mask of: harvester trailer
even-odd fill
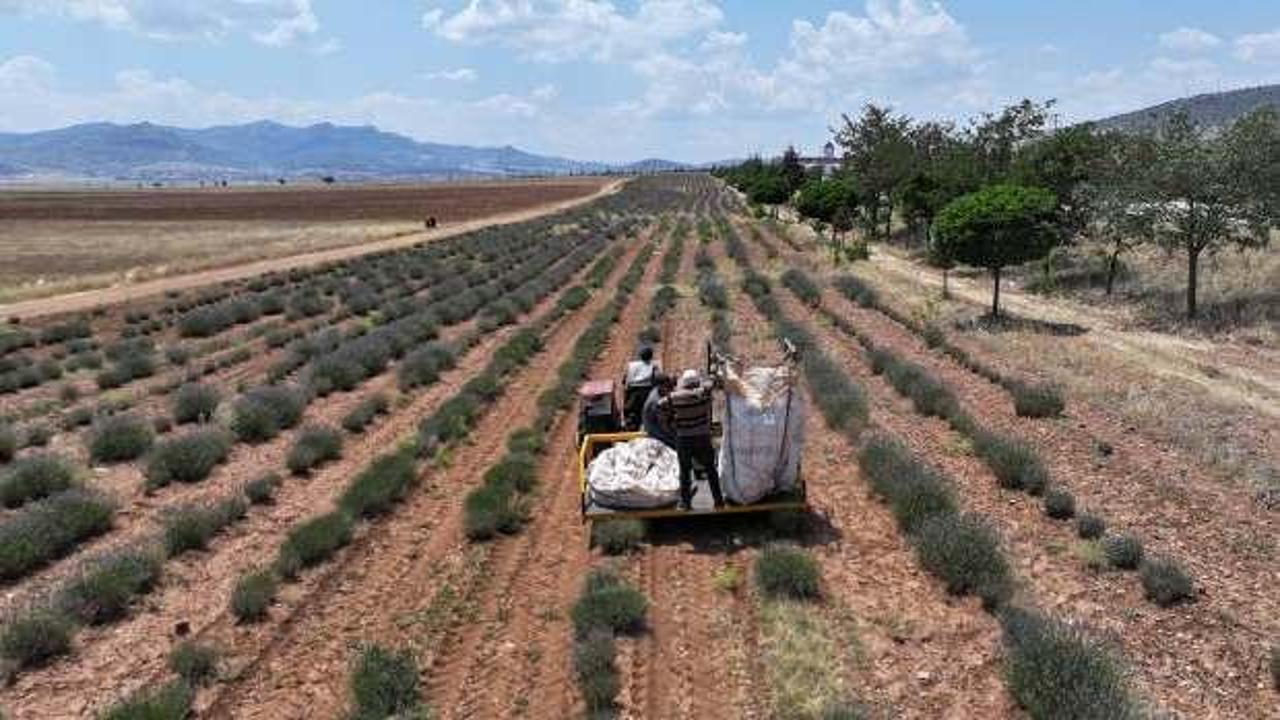
[[[722,488],[729,502],[715,507],[704,467],[693,466],[694,495],[689,510],[679,508],[671,485],[678,482],[674,450],[661,445],[642,431],[624,430],[616,390],[612,380],[590,380],[579,386],[578,451],[578,478],[583,522],[619,518],[654,518],[717,515],[808,509],[805,482],[800,468],[805,412],[797,387],[799,354],[793,342],[781,340],[783,360],[777,365],[747,368],[741,360],[705,345],[705,373],[724,400],[713,403],[712,436],[717,455]],[[596,461],[612,449],[625,447],[636,451],[630,461],[611,464],[610,484],[648,483],[639,494],[645,501],[634,503],[615,503],[592,482],[604,473]]]

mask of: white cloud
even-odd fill
[[[1238,58],[1247,62],[1280,62],[1280,28],[1273,31],[1264,33],[1246,34],[1237,37],[1235,41],[1235,53]]]
[[[709,0],[641,0],[632,14],[627,14],[607,0],[471,0],[464,8],[451,15],[438,8],[427,11],[422,18],[423,26],[440,37],[458,43],[490,43],[512,48],[528,57],[547,62],[561,62],[583,58],[605,61],[631,58],[651,52],[668,42],[694,36],[717,25],[724,17],[718,6]]]
[[[555,100],[559,93],[555,86],[547,84],[535,88],[526,95],[503,93],[496,94],[471,103],[470,107],[477,110],[526,118],[532,118],[542,114],[545,105]]]
[[[583,148],[587,156],[602,157],[595,128],[584,127],[583,114],[555,116],[548,112],[559,95],[555,85],[541,85],[523,94],[501,93],[471,102],[382,91],[322,101],[286,96],[249,97],[201,86],[182,78],[137,68],[118,71],[110,88],[89,92],[59,85],[55,66],[36,56],[0,57],[0,131],[28,132],[85,122],[105,121],[122,123],[149,122],[189,127],[248,122],[265,118],[296,125],[330,122],[342,124],[368,124],[426,140],[477,145],[512,144],[527,149],[550,151]],[[561,144],[567,125],[578,128]],[[626,153],[626,147],[609,147],[616,153]]]
[[[110,28],[130,30],[146,37],[165,40],[183,40],[194,39],[217,40],[231,34],[244,34],[267,46],[284,46],[319,31],[319,22],[311,6],[311,0],[0,0],[0,13],[54,14],[82,21],[98,22]]]
[[[478,78],[478,74],[473,68],[465,68],[447,69],[425,73],[424,77],[430,80],[442,80],[454,82],[472,82]]]
[[[474,102],[473,106],[478,109],[505,115],[511,115],[527,117],[532,117],[538,114],[538,107],[528,99],[516,95],[505,93],[500,93]]]
[[[620,105],[620,110],[650,115],[686,112],[700,116],[736,109],[752,112],[786,112],[807,111],[825,118],[880,93],[905,93],[931,97],[934,106],[971,106],[989,94],[978,81],[980,53],[970,41],[964,28],[938,5],[911,0],[869,0],[864,16],[841,11],[830,12],[820,24],[802,18],[793,21],[788,51],[770,68],[759,68],[746,53],[747,36],[713,29],[693,53],[655,52],[635,62],[631,67],[648,83],[641,99]]]
[[[1219,45],[1222,41],[1217,36],[1197,28],[1181,27],[1177,29],[1161,34],[1158,40],[1161,47],[1173,50],[1189,52],[1197,52],[1211,49]]]
[[[53,65],[38,57],[27,55],[20,55],[12,58],[0,64],[0,92],[20,93],[25,92],[38,92],[52,86],[55,80],[56,70]]]
[[[1215,82],[1221,75],[1219,65],[1211,60],[1201,58],[1181,60],[1164,57],[1157,57],[1150,62],[1150,72],[1154,77],[1172,80],[1187,84],[1204,86]]]
[[[700,46],[700,51],[710,53],[741,48],[747,44],[748,38],[747,33],[737,33],[714,30],[709,32]]]
[[[1110,69],[1091,71],[1081,76],[1074,81],[1074,85],[1082,90],[1089,91],[1109,90],[1118,87],[1124,79],[1124,72],[1119,68],[1108,68]]]

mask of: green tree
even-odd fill
[[[1169,251],[1183,253],[1187,263],[1186,313],[1189,319],[1196,318],[1199,262],[1205,252],[1212,254],[1231,244],[1240,248],[1266,245],[1277,214],[1276,188],[1279,139],[1275,111],[1265,109],[1237,121],[1224,133],[1214,135],[1195,125],[1184,112],[1169,116],[1155,135],[1147,201],[1154,216],[1154,240]]]
[[[945,299],[950,297],[949,288],[949,271],[955,267],[955,259],[946,254],[947,250],[935,237],[930,237],[927,247],[927,253],[925,259],[927,264],[942,271],[942,297]]]
[[[843,207],[853,209],[858,206],[859,200],[853,180],[846,174],[838,174],[831,178],[825,179],[811,179],[800,189],[795,202],[796,210],[804,217],[818,219],[830,224],[839,209]]]
[[[805,170],[800,161],[799,155],[793,146],[788,146],[781,159],[781,174],[786,184],[788,196],[800,189],[806,180]]]
[[[1003,267],[1027,262],[1044,257],[1058,241],[1058,231],[1055,217],[1057,201],[1052,192],[1044,189],[1000,183],[960,197],[950,203],[939,213],[934,226],[940,256],[961,263],[990,270],[993,278],[992,317],[999,317],[999,296],[1001,271]]]
[[[1081,233],[1084,237],[1103,246],[1107,255],[1106,295],[1112,294],[1122,255],[1152,240],[1154,218],[1150,204],[1142,202],[1148,178],[1154,144],[1147,137],[1126,135],[1117,131],[1099,135],[1099,152],[1090,165],[1087,178],[1075,191],[1083,218]]]
[[[1106,149],[1106,142],[1090,123],[1086,123],[1059,130],[1026,145],[1020,149],[1011,172],[1015,182],[1023,185],[1047,188],[1058,197],[1060,219],[1066,232],[1070,234],[1078,233],[1083,228],[1088,216],[1087,197],[1082,192]]]
[[[845,255],[845,248],[844,241],[845,235],[855,227],[855,213],[849,205],[841,205],[834,214],[831,222],[833,238],[833,253],[836,264],[840,264]]]
[[[974,167],[984,185],[1010,181],[1014,163],[1018,150],[1042,136],[1054,100],[1036,103],[1028,99],[1024,99],[1018,103],[1008,106],[998,114],[987,113],[970,128],[968,142],[971,146]]]
[[[914,158],[914,148],[908,136],[911,122],[907,116],[894,116],[890,109],[868,103],[857,121],[842,115],[844,126],[835,133],[835,142],[843,148],[845,166],[852,171],[858,182],[865,224],[873,234],[883,224],[885,239],[889,237],[895,191],[912,173]]]
[[[786,203],[790,197],[786,181],[780,172],[766,171],[757,176],[747,189],[747,193],[750,200],[755,203],[774,205]]]
[[[908,224],[918,235],[922,244],[928,245],[930,228],[934,218],[951,198],[936,178],[931,174],[922,171],[916,173],[904,182],[897,192],[899,209]]]
[[[834,259],[841,257],[843,235],[853,228],[858,202],[858,196],[852,179],[848,174],[840,173],[829,179],[812,179],[805,183],[796,196],[795,205],[797,212],[803,217],[811,220],[819,233],[827,226],[831,229],[830,245]]]

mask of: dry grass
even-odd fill
[[[193,271],[386,239],[421,228],[421,224],[407,221],[357,221],[324,223],[291,221],[240,222],[232,221],[165,222],[111,221],[105,222],[0,220],[0,255],[8,259],[0,269],[0,303],[5,303],[180,274]]]
[[[1269,397],[1260,374],[1250,381],[1250,357],[1258,358],[1258,329],[1240,331],[1237,338],[1211,342],[1203,364],[1229,363],[1216,373],[1191,361],[1203,353],[1185,350],[1174,336],[1139,334],[1131,336],[1122,331],[1086,332],[1081,335],[1060,335],[1032,326],[1014,325],[992,332],[972,322],[985,309],[954,296],[942,301],[937,288],[880,267],[874,262],[856,264],[854,273],[872,286],[885,301],[918,320],[935,322],[949,329],[951,337],[986,357],[998,359],[1017,372],[1062,386],[1070,403],[1079,400],[1115,413],[1126,423],[1180,448],[1216,475],[1260,496],[1280,495],[1280,458],[1264,429],[1275,420],[1253,406]],[[1219,256],[1221,283],[1236,269],[1235,283],[1248,284],[1245,275],[1280,272],[1279,255],[1272,250],[1267,262],[1247,272],[1232,263],[1243,263],[1250,258],[1230,251]],[[975,274],[976,287],[984,287],[985,276]],[[1134,338],[1131,344],[1111,342],[1116,338]],[[921,270],[933,279],[938,271]],[[1063,300],[1051,300],[1057,308]],[[958,322],[965,330],[953,329]]]
[[[787,601],[767,601],[762,604],[760,616],[762,643],[770,690],[771,716],[781,720],[821,718],[825,710],[847,699],[842,654],[836,635],[818,608],[810,604]]]
[[[533,209],[589,196],[603,186],[600,177],[571,179],[390,185],[306,186],[220,189],[110,190],[85,191],[25,189],[0,192],[0,256],[7,260],[0,269],[0,304],[238,264],[389,239],[421,229],[428,215],[447,225]]]
[[[1105,296],[1105,249],[1085,246],[1060,255],[1048,294],[1104,308],[1138,327],[1163,330],[1190,330],[1231,336],[1272,347],[1280,343],[1275,324],[1280,321],[1280,253],[1274,248],[1280,237],[1275,237],[1271,247],[1241,251],[1229,248],[1215,254],[1203,256],[1200,263],[1198,300],[1201,317],[1193,322],[1185,320],[1186,259],[1184,254],[1170,254],[1158,248],[1142,248],[1121,257],[1125,271],[1117,280],[1112,298]],[[1043,279],[1042,269],[1031,263],[1012,274],[1019,281],[1037,283]]]

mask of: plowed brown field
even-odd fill
[[[1009,601],[1082,629],[1115,653],[1145,708],[1187,718],[1280,718],[1266,661],[1280,637],[1276,513],[1201,471],[1199,462],[1073,395],[1062,418],[1018,417],[1008,393],[930,347],[906,325],[838,294],[826,256],[747,217],[721,183],[707,176],[673,175],[630,180],[575,210],[586,185],[543,183],[538,197],[498,184],[486,200],[454,200],[437,214],[520,211],[519,223],[430,243],[408,242],[289,271],[209,285],[194,276],[144,300],[99,294],[82,348],[56,335],[65,314],[34,321],[32,342],[0,353],[10,373],[91,351],[109,366],[132,353],[153,358],[154,374],[99,388],[99,370],[81,368],[0,394],[0,409],[24,438],[32,426],[50,426],[49,447],[21,447],[0,478],[29,456],[54,451],[76,468],[79,483],[113,501],[112,526],[27,567],[0,553],[7,579],[0,593],[0,664],[9,677],[0,694],[4,718],[96,718],[122,700],[178,682],[169,657],[180,643],[195,642],[217,652],[215,677],[191,690],[191,715],[214,718],[348,718],[360,701],[351,686],[356,659],[371,646],[406,652],[412,665],[405,692],[443,720],[582,717],[589,712],[580,683],[574,608],[591,569],[610,565],[648,601],[642,628],[616,634],[614,717],[642,720],[811,719],[851,706],[873,718],[1017,718],[1027,716],[1008,671],[1012,651],[1003,616],[973,595],[949,594],[861,469],[858,455],[870,437],[888,435],[949,480],[961,511],[981,514],[994,530],[1014,578]],[[780,361],[780,315],[865,394],[867,411],[858,428],[828,425],[810,369],[804,366],[806,513],[654,520],[633,552],[606,558],[581,515],[576,410],[551,403],[580,339],[607,338],[586,361],[590,378],[618,378],[638,347],[658,287],[668,281],[680,296],[659,322],[658,359],[667,372],[703,367],[717,312],[700,285],[708,275],[723,285],[729,352],[755,365]],[[971,440],[942,419],[922,416],[869,361],[866,337],[944,383],[976,424],[1025,443],[1081,507],[1105,516],[1110,530],[1140,536],[1149,554],[1176,557],[1195,581],[1192,601],[1163,608],[1145,599],[1138,574],[1086,566],[1074,524],[1047,518],[1039,497],[1002,488]],[[203,478],[146,489],[152,453],[111,464],[91,459],[91,431],[64,421],[86,407],[94,429],[109,415],[132,414],[151,421],[162,444],[191,430],[167,427],[176,387],[197,380],[222,391],[222,403],[205,425],[232,433],[229,455]],[[508,435],[541,417],[547,423],[533,490],[512,497],[523,520],[489,538],[468,537],[472,495],[508,452]],[[200,219],[312,212],[306,204],[325,193],[354,193],[309,220],[358,211],[389,218],[423,202],[408,188],[263,190],[288,202],[259,208],[259,197],[231,192],[190,193]],[[127,589],[122,612],[95,625],[71,617],[65,589],[105,558],[140,549],[156,553],[160,569],[154,587]],[[195,551],[167,554],[162,541],[176,512],[241,496],[245,485],[271,470],[284,475],[272,502],[250,507]],[[257,443],[233,433],[251,389],[270,382],[300,388],[306,398],[300,421]],[[778,600],[761,588],[757,562],[775,542],[792,543],[816,563],[821,591],[808,601]],[[353,525],[350,540],[289,578],[277,555],[303,523],[334,510]],[[376,512],[356,513],[342,500],[380,459],[407,459],[415,477]],[[183,193],[94,197],[69,211],[91,219],[173,212]],[[342,456],[296,475],[285,469],[305,426],[341,427]],[[261,567],[279,575],[279,588],[259,619],[239,618],[229,605],[239,578]],[[32,661],[14,629],[43,612],[68,621],[68,646]],[[186,314],[268,300],[289,309],[249,315],[196,339],[181,331]],[[15,533],[43,501],[23,496],[0,509],[0,531]],[[806,305],[780,281],[794,267],[818,284],[820,298]],[[428,341],[449,350],[453,361],[410,382]],[[378,396],[388,407],[362,428],[351,429],[349,414]],[[31,197],[3,213],[46,213],[69,199]],[[769,281],[774,310],[743,289],[750,269]],[[674,277],[663,273],[663,256],[679,242],[684,250]],[[825,693],[821,709],[793,692],[810,686]],[[312,296],[328,303],[320,313],[293,311]],[[563,203],[552,219],[530,206]],[[194,359],[164,359],[174,347],[189,350]],[[199,366],[240,349],[235,362]],[[287,330],[299,336],[269,342],[269,332]]]

